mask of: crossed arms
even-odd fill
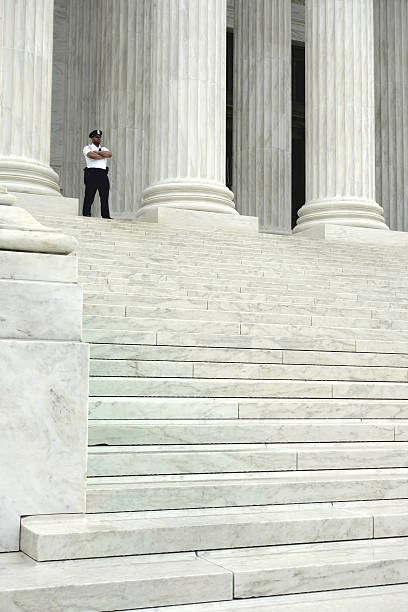
[[[109,151],[103,151],[95,152],[91,151],[87,153],[87,157],[97,160],[100,159],[108,158],[112,157],[112,155],[111,151],[107,150]]]

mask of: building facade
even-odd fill
[[[262,231],[280,233],[299,231],[321,222],[408,231],[407,81],[408,67],[408,0],[295,0],[149,0],[34,0],[28,4],[6,0],[1,30],[4,55],[1,102],[0,183],[13,192],[83,198],[83,147],[90,129],[103,128],[105,144],[113,150],[111,166],[111,211],[116,218],[134,218],[159,205],[258,217]]]

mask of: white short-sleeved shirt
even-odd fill
[[[107,165],[107,158],[101,159],[93,159],[87,156],[88,152],[98,152],[99,148],[92,143],[87,145],[83,148],[83,154],[85,158],[87,168],[95,168],[106,169]],[[101,147],[101,151],[109,151],[109,149],[105,147]]]

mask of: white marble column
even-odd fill
[[[151,0],[100,0],[101,21],[99,77],[97,86],[98,114],[98,125],[104,132],[104,141],[114,154],[109,162],[111,184],[110,209],[114,217],[134,217],[140,203],[143,188],[147,186],[148,156],[149,148],[148,135],[150,68],[150,18]]]
[[[375,62],[376,138],[376,193],[383,206],[386,220],[392,230],[408,231],[408,37],[408,4],[406,0],[374,0]]]
[[[233,194],[225,185],[226,57],[226,0],[153,0],[152,5],[152,63],[149,140],[150,151],[149,164],[149,185],[143,192],[142,207],[138,214],[143,218],[144,212],[160,206],[165,207],[224,213],[236,213],[233,204]]]
[[[58,176],[50,167],[51,84],[52,76],[53,8],[53,0],[3,0],[2,5],[0,25],[0,48],[2,56],[0,64],[0,182],[13,192],[25,192],[33,194],[59,195]]]
[[[234,52],[234,135],[233,158],[233,184],[237,209],[241,214],[258,216],[261,230],[278,233],[290,233],[291,227],[291,3],[286,0],[235,0]]]
[[[97,84],[100,67],[99,60],[99,42],[101,29],[100,6],[100,0],[89,0],[82,2],[75,0],[67,0],[68,27],[67,40],[66,79],[65,83],[66,99],[63,130],[64,128],[61,185],[65,196],[79,197],[81,205],[84,193],[83,176],[83,169],[85,162],[82,153],[83,148],[89,141],[88,136],[90,129],[99,129],[97,113],[99,90]],[[97,201],[99,207],[99,199],[95,198],[94,211],[97,215]]]
[[[300,210],[295,232],[323,224],[332,224],[387,229],[383,215],[383,209],[375,202],[375,138],[374,93],[373,0],[306,0],[306,203]]]

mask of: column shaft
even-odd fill
[[[386,229],[382,208],[375,201],[375,147],[373,37],[373,9],[372,0],[306,0],[306,203],[300,210],[296,232],[317,224],[328,223]]]
[[[148,134],[150,61],[150,0],[100,0],[101,12],[100,69],[98,87],[98,125],[104,132],[104,141],[114,154],[110,163],[111,191],[111,211],[115,217],[133,217],[140,204],[142,189],[147,186],[148,156],[149,147]]]
[[[227,213],[234,213],[232,192],[225,187],[226,48],[226,0],[155,0],[152,4],[152,62],[149,140],[150,149],[149,166],[149,187],[144,190],[141,213],[148,208],[162,206]]]
[[[58,176],[50,167],[51,88],[52,74],[53,10],[53,0],[3,0],[3,14],[0,23],[0,41],[2,57],[0,79],[0,182],[11,191],[50,195],[59,195]]]
[[[376,194],[384,209],[385,217],[391,229],[408,232],[408,6],[406,0],[374,0],[375,52],[376,147]]]
[[[99,65],[98,57],[99,51],[99,37],[101,29],[100,10],[100,0],[88,0],[82,3],[75,0],[68,0],[68,23],[66,80],[65,85],[67,102],[65,106],[64,123],[64,136],[63,171],[61,177],[61,184],[65,196],[78,197],[82,200],[84,191],[83,178],[83,169],[85,162],[82,154],[83,146],[89,142],[88,137],[90,129],[100,128],[96,125],[99,91],[97,86]]]
[[[261,230],[282,233],[290,233],[291,225],[291,4],[285,0],[235,0],[234,56],[234,115],[233,182],[237,209],[241,214],[258,216]]]

